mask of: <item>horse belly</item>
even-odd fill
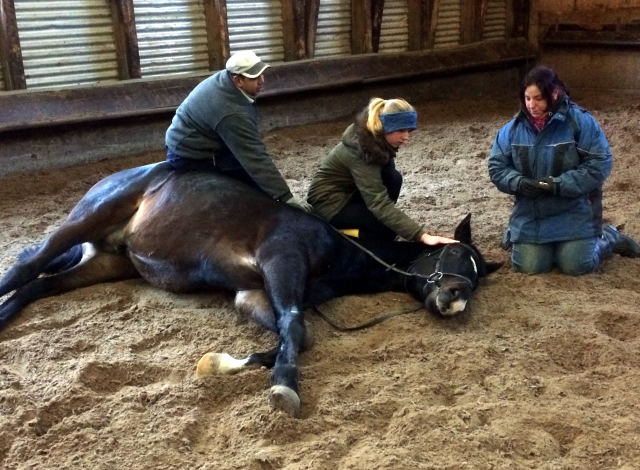
[[[151,284],[160,288],[176,292],[189,292],[210,289],[223,289],[233,291],[265,288],[262,278],[249,259],[240,257],[222,262],[216,262],[210,258],[191,259],[182,256],[179,261],[152,255],[145,255],[129,251],[129,257],[141,276]]]

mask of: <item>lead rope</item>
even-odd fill
[[[397,312],[393,312],[380,316],[362,324],[355,326],[343,326],[339,325],[315,306],[313,308],[316,313],[332,327],[339,331],[355,331],[364,329],[383,322],[391,318],[398,316],[415,312],[424,308],[424,304],[420,306],[409,310]]]

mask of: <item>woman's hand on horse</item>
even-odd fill
[[[430,235],[425,233],[420,236],[420,242],[421,242],[427,245],[434,245],[443,244],[458,243],[457,240],[439,236],[434,235]]]

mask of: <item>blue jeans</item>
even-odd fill
[[[571,275],[580,275],[590,273],[598,267],[601,261],[599,252],[596,248],[598,237],[542,244],[514,243],[512,247],[511,259],[514,269],[518,272],[529,274],[537,274],[551,271],[554,265],[563,273]]]

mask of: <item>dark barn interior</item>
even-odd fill
[[[448,236],[467,213],[472,213],[473,239],[488,259],[505,265],[480,284],[469,313],[445,321],[418,310],[356,333],[337,332],[312,312],[307,313],[317,344],[301,356],[303,409],[300,420],[270,409],[267,402],[269,371],[255,370],[232,376],[195,378],[194,366],[204,353],[217,350],[238,357],[274,346],[275,337],[237,315],[230,293],[170,294],[137,280],[98,285],[34,302],[0,332],[0,468],[5,469],[398,469],[478,470],[519,469],[640,469],[640,312],[640,262],[615,255],[593,274],[572,278],[556,271],[538,276],[517,275],[499,244],[511,210],[512,198],[495,190],[487,175],[487,161],[496,132],[518,111],[518,89],[523,75],[538,62],[554,67],[569,87],[573,99],[590,111],[602,127],[614,154],[614,170],[605,185],[605,219],[640,239],[640,176],[636,159],[640,148],[640,0],[267,0],[247,2],[239,0],[0,0],[0,275],[4,275],[24,248],[39,242],[58,225],[91,186],[113,172],[165,159],[164,135],[178,106],[198,83],[222,68],[233,52],[252,48],[271,67],[265,72],[266,86],[257,99],[265,143],[293,192],[303,198],[319,162],[371,97],[402,97],[416,106],[420,124],[396,162],[405,179],[398,206],[436,233]],[[322,307],[341,324],[358,324],[388,312],[416,310],[416,302],[406,293],[389,293],[339,298]]]

